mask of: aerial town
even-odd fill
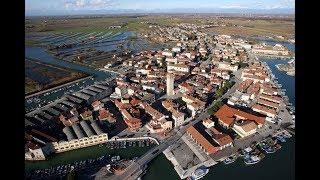
[[[148,149],[142,155],[134,158],[123,158],[117,155],[102,156],[98,158],[66,165],[61,165],[45,169],[32,170],[25,174],[29,179],[41,179],[65,176],[74,171],[84,171],[88,165],[95,168],[94,179],[139,179],[148,173],[148,166],[157,156],[163,153],[180,179],[199,179],[205,177],[210,168],[222,163],[228,165],[239,159],[247,165],[254,165],[279,150],[289,138],[294,135],[295,117],[295,109],[278,80],[267,63],[261,59],[266,58],[293,59],[287,64],[276,65],[279,68],[294,76],[294,53],[280,43],[270,44],[255,42],[247,38],[224,34],[209,34],[202,29],[227,26],[222,22],[209,22],[202,24],[178,23],[173,26],[165,26],[144,20],[140,24],[147,25],[145,31],[138,33],[139,37],[165,46],[135,51],[124,50],[122,46],[117,47],[121,52],[113,51],[106,52],[93,48],[89,45],[103,43],[108,36],[101,33],[92,34],[70,33],[49,36],[41,39],[47,42],[55,40],[60,43],[45,44],[45,51],[61,61],[96,69],[100,73],[110,73],[114,76],[97,80],[92,76],[81,76],[82,80],[68,81],[66,85],[60,82],[58,88],[42,90],[38,88],[36,94],[47,96],[63,88],[77,86],[75,90],[67,91],[42,104],[32,94],[28,94],[28,103],[37,105],[26,109],[25,122],[25,160],[30,163],[44,162],[62,154],[74,152],[91,147],[99,147],[107,149],[127,149],[139,147]],[[115,24],[108,27],[112,31],[123,28],[124,24]],[[100,63],[99,59],[108,58],[108,62]],[[286,41],[291,42],[293,38],[287,37]],[[77,47],[87,47],[87,49],[82,49]],[[30,57],[25,60],[33,61]],[[77,38],[82,40],[72,41]],[[75,52],[70,50],[76,48]]]

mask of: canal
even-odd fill
[[[123,149],[113,149],[107,148],[105,145],[101,146],[98,145],[85,148],[70,151],[61,153],[55,154],[49,157],[47,160],[43,161],[29,162],[31,161],[25,161],[25,170],[27,171],[37,169],[42,169],[49,168],[61,165],[71,164],[71,163],[89,159],[94,159],[100,157],[104,155],[118,155],[122,158],[126,158],[131,159],[135,157],[140,157],[150,149],[154,146],[144,147],[130,147]]]
[[[59,89],[53,90],[49,95],[47,94],[41,94],[34,97],[35,98],[39,99],[39,101],[28,101],[28,99],[25,100],[25,106],[26,112],[29,112],[30,110],[40,106],[43,106],[47,104],[51,101],[53,101],[59,98],[65,94],[67,92],[72,92],[77,91],[87,86],[91,85],[96,81],[100,81],[109,78],[116,76],[114,75],[116,74],[96,70],[88,67],[73,63],[57,59],[45,51],[45,49],[40,47],[25,47],[25,55],[26,59],[43,62],[45,63],[54,65],[59,67],[66,68],[86,73],[86,74],[93,75],[93,79],[87,79],[80,82],[75,86],[69,86]]]

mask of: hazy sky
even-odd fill
[[[69,12],[77,12],[82,13],[90,11],[99,10],[111,10],[124,9],[141,10],[164,9],[188,8],[197,9],[209,8],[226,9],[230,8],[243,9],[267,9],[290,8],[295,8],[294,0],[162,0],[158,1],[154,0],[25,0],[25,5],[26,15],[38,14],[42,14],[44,15],[52,13],[61,14],[65,14]]]

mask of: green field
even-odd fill
[[[123,27],[110,30],[115,31],[127,31],[144,32],[149,30],[149,24],[147,23],[156,24],[162,26],[175,26],[181,23],[191,23],[199,25],[204,24],[213,23],[224,24],[227,26],[221,27],[215,27],[202,30],[200,31],[214,32],[222,34],[239,35],[266,35],[264,36],[272,35],[293,36],[295,28],[294,18],[288,19],[259,19],[237,18],[218,18],[211,16],[178,16],[160,15],[158,16],[155,15],[151,16],[124,16],[102,17],[91,18],[87,17],[79,18],[73,18],[45,19],[27,19],[25,22],[25,27],[26,33],[35,32],[106,32],[110,31],[109,26],[120,25]]]

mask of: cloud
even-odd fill
[[[75,3],[76,6],[79,7],[84,7],[86,4],[85,0],[77,0]]]
[[[98,10],[105,9],[111,7],[115,5],[115,2],[112,0],[77,0],[75,1],[68,1],[64,3],[64,7],[67,9],[78,10],[89,10],[87,9],[94,10]]]
[[[246,6],[238,5],[230,5],[226,6],[221,6],[218,8],[227,9],[241,9],[248,8]]]

